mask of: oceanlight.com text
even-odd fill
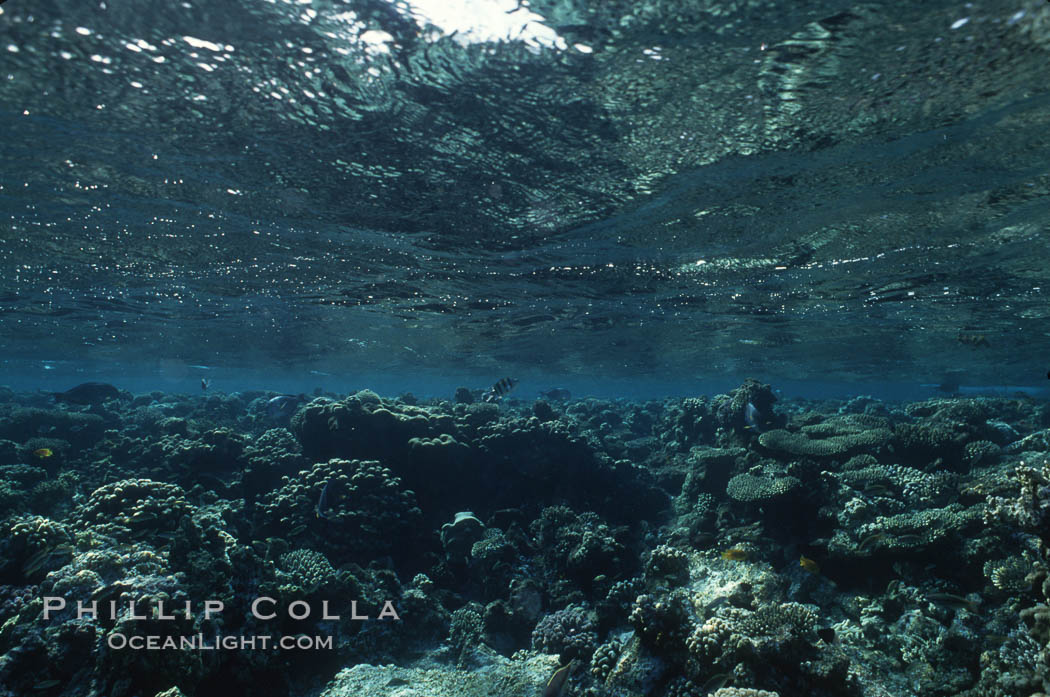
[[[331,650],[333,646],[333,637],[329,636],[288,635],[275,638],[270,635],[242,636],[236,635],[220,635],[206,636],[202,634],[174,636],[146,635],[129,635],[115,633],[107,636],[107,645],[114,650],[281,650]]]

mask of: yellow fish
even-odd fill
[[[724,560],[739,561],[746,560],[748,556],[748,552],[745,550],[737,548],[731,548],[722,552],[721,556]]]
[[[50,457],[53,455],[53,451],[47,448],[40,448],[31,453],[36,457],[41,459]]]
[[[543,697],[559,697],[562,693],[565,685],[573,666],[573,659],[568,664],[558,669],[552,676],[548,682],[543,692]]]
[[[820,570],[819,565],[813,560],[801,555],[800,556],[799,566],[811,574],[819,574]]]

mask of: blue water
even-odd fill
[[[481,8],[446,18],[430,7],[371,0],[340,8],[265,2],[215,6],[4,3],[0,112],[15,136],[0,142],[0,213],[6,221],[0,248],[0,350],[11,379],[47,380],[47,362],[60,362],[75,373],[172,384],[188,365],[211,365],[232,384],[253,373],[307,384],[316,373],[421,392],[468,380],[486,385],[506,374],[574,384],[593,394],[685,392],[708,381],[734,383],[750,375],[778,383],[939,384],[948,371],[962,372],[964,384],[1042,386],[1048,352],[1044,273],[1048,140],[1041,121],[1050,103],[1042,80],[1045,2],[797,7],[773,3],[708,10],[590,8],[581,15],[555,2],[532,3],[527,30],[485,28]]]
[[[1050,3],[1039,0],[802,3],[771,0],[259,0],[233,1],[0,0],[0,582],[0,697],[397,696],[409,688],[436,697],[506,694],[728,697],[721,684],[817,697],[1025,697],[1050,691],[1047,649],[1050,313],[1050,128]],[[117,625],[65,615],[48,625],[37,612],[40,596],[228,598],[229,619],[187,618],[171,631],[335,636],[330,652],[138,655],[105,647],[116,632],[156,628],[125,613]],[[261,621],[247,611],[255,595],[310,599],[393,598],[405,623]]]

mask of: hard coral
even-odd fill
[[[532,635],[532,643],[533,647],[546,653],[558,653],[562,662],[577,658],[589,660],[598,643],[597,623],[592,611],[581,605],[571,605],[566,608],[547,615],[536,626]]]
[[[147,479],[126,479],[101,486],[92,493],[85,502],[77,506],[71,514],[72,521],[79,527],[92,528],[99,532],[119,538],[128,538],[134,534],[174,530],[183,516],[190,512],[192,506],[186,501],[182,488],[175,484]]]
[[[381,556],[411,553],[414,541],[418,540],[418,522],[421,516],[413,492],[404,488],[400,479],[379,462],[371,461],[333,459],[326,462],[317,463],[293,477],[284,477],[282,486],[262,497],[258,509],[259,524],[274,534],[287,534],[289,530],[308,532],[341,560],[364,562]]]
[[[749,472],[740,474],[729,480],[726,491],[727,495],[734,500],[751,503],[764,502],[788,496],[801,488],[801,481],[793,476],[756,473]]]
[[[859,414],[833,416],[821,423],[803,426],[800,432],[793,432],[781,429],[772,430],[760,435],[759,442],[761,446],[771,451],[797,456],[804,456],[820,458],[840,458],[876,450],[889,443],[893,434],[886,419]]]

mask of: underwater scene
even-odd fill
[[[1050,689],[1050,6],[1046,0],[239,0],[0,0],[0,498],[0,697],[1047,697]]]

